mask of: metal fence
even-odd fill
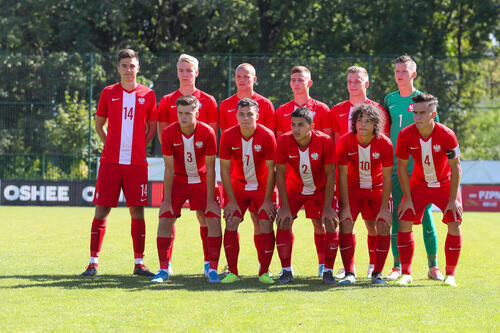
[[[99,95],[104,87],[120,80],[115,65],[115,53],[55,53],[32,54],[17,52],[2,52],[0,56],[0,72],[4,78],[0,84],[0,179],[92,179],[96,177],[97,160],[102,146],[93,128],[93,120]],[[349,97],[346,87],[346,67],[357,65],[367,68],[370,75],[369,97],[381,103],[386,94],[397,89],[393,76],[393,62],[396,55],[334,55],[314,54],[287,56],[263,54],[197,54],[200,61],[200,72],[197,82],[197,87],[213,95],[219,103],[235,92],[234,69],[239,63],[250,62],[256,67],[258,80],[254,90],[271,99],[276,108],[293,98],[289,83],[290,69],[295,65],[305,65],[311,69],[313,82],[311,96],[331,106]],[[498,95],[499,89],[499,58],[490,56],[459,57],[415,56],[419,75],[415,83],[418,89],[432,93],[440,99],[440,116],[448,125],[459,131],[464,112],[473,110],[479,102]],[[150,54],[140,54],[140,65],[139,82],[151,87],[156,93],[158,99],[178,88],[176,65],[178,54]],[[148,156],[162,155],[159,143],[156,138],[148,147]]]

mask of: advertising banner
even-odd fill
[[[463,205],[464,211],[475,211],[496,212],[500,212],[500,185],[464,185],[461,187],[462,193]]]

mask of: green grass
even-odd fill
[[[0,275],[0,332],[24,331],[196,331],[309,331],[313,329],[323,331],[494,331],[500,328],[500,242],[500,213],[465,213],[463,227],[463,248],[457,271],[458,288],[448,288],[426,278],[427,265],[420,227],[415,227],[416,248],[413,268],[414,284],[408,287],[373,288],[365,277],[367,264],[366,229],[360,220],[355,227],[357,234],[356,264],[360,278],[355,287],[326,287],[316,278],[317,264],[311,224],[301,214],[295,225],[294,267],[296,275],[295,283],[289,286],[265,286],[257,282],[257,263],[250,222],[246,221],[240,228],[241,249],[239,265],[242,280],[232,285],[209,285],[202,276],[202,249],[195,215],[187,211],[178,222],[173,258],[175,274],[168,283],[153,286],[147,278],[133,276],[132,249],[128,211],[122,208],[114,209],[108,221],[108,228],[100,257],[99,276],[88,279],[79,276],[88,263],[89,234],[93,208],[0,207],[0,237],[2,269]],[[158,268],[155,239],[158,209],[147,209],[146,265],[154,271]],[[446,231],[445,225],[438,222],[440,266],[444,268],[443,244]],[[278,274],[280,267],[276,251],[271,268],[272,273]],[[385,273],[391,269],[392,257],[390,253]],[[435,214],[435,220],[440,221],[442,214]],[[340,254],[335,267],[341,267]],[[222,253],[221,264],[226,262]]]

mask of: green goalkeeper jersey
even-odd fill
[[[384,105],[389,113],[391,118],[390,137],[393,144],[394,156],[394,161],[393,176],[397,177],[397,157],[395,156],[397,137],[400,131],[404,128],[414,123],[413,112],[413,104],[412,97],[418,94],[422,94],[422,92],[417,90],[411,95],[407,97],[400,96],[399,91],[400,90],[387,94],[384,99]],[[413,168],[413,161],[410,157],[409,165],[410,175]],[[439,122],[439,117],[437,114],[435,120]]]

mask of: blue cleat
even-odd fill
[[[373,285],[377,285],[382,286],[387,285],[387,284],[383,278],[381,273],[375,273],[377,274],[373,274],[371,278],[371,282]]]
[[[208,282],[211,283],[220,283],[220,278],[218,272],[214,270],[210,270],[208,274]]]
[[[321,277],[319,278],[323,277],[324,270],[325,266],[324,264],[319,264],[318,267],[318,277]]]
[[[209,276],[209,266],[210,266],[209,262],[205,262],[204,265],[204,276],[207,277]]]
[[[150,281],[153,283],[162,283],[168,280],[169,279],[168,272],[160,269],[154,276],[154,278]]]

